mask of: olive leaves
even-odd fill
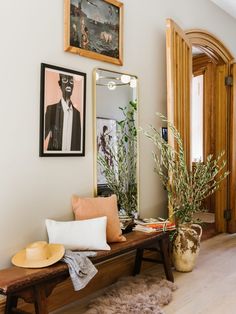
[[[213,160],[213,155],[209,155],[204,162],[199,161],[195,162],[192,170],[189,170],[185,159],[183,144],[180,134],[173,124],[168,121],[166,117],[159,113],[157,113],[161,120],[167,124],[168,130],[173,136],[176,144],[173,146],[166,142],[162,137],[161,131],[158,130],[151,125],[147,131],[143,131],[146,137],[153,142],[156,148],[156,152],[153,152],[153,157],[155,165],[154,171],[158,174],[160,179],[168,194],[169,205],[172,210],[173,214],[177,219],[177,223],[193,222],[193,213],[200,211],[203,200],[214,193],[219,187],[221,182],[227,177],[229,173],[226,169],[226,161],[223,160],[224,152],[222,152]]]

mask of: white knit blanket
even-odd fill
[[[85,252],[75,251],[66,250],[64,256],[61,260],[62,261],[66,263],[68,265],[70,277],[72,281],[74,288],[75,292],[76,291],[83,289],[88,283],[96,274],[97,270],[93,264],[88,257],[91,256],[96,256],[96,252],[92,252],[88,251]]]

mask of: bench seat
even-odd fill
[[[48,313],[47,306],[47,297],[50,295],[57,284],[68,278],[69,274],[67,264],[60,262],[48,267],[36,269],[23,268],[14,266],[6,269],[0,270],[0,294],[7,296],[5,314],[16,313],[25,313],[22,311],[17,309],[17,303],[19,297],[30,303],[34,303],[35,307],[35,313],[44,314]],[[127,240],[126,242],[111,244],[111,251],[98,251],[96,256],[90,258],[93,263],[97,264],[119,256],[136,249],[136,254],[133,274],[135,275],[140,272],[142,261],[146,260],[163,264],[167,280],[174,281],[173,277],[169,253],[169,234],[164,232],[148,234],[136,231],[128,233],[126,236]],[[144,258],[143,253],[145,249],[154,249],[159,251],[161,259],[160,260]]]

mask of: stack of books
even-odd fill
[[[175,223],[171,222],[168,220],[158,219],[151,218],[147,219],[140,219],[134,220],[135,224],[136,224],[134,228],[132,229],[135,231],[139,231],[148,233],[155,232],[159,232],[175,230],[176,228]]]

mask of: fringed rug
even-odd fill
[[[176,290],[176,285],[169,281],[151,276],[140,275],[135,277],[128,277],[122,278],[116,283],[108,288],[103,295],[93,300],[89,305],[89,309],[85,314],[123,314],[121,313],[130,314],[165,314],[161,307],[168,304],[172,299],[172,291]]]

